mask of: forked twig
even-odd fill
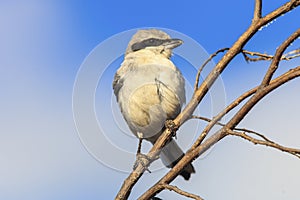
[[[265,140],[265,141],[272,142],[271,140],[270,140],[262,134],[252,130],[244,128],[240,128],[236,127],[233,129],[236,131],[240,131],[250,133],[255,135]],[[211,122],[212,120],[208,118],[200,116],[197,116],[193,115],[192,118],[197,119],[199,119],[207,122]],[[216,125],[225,126],[226,124],[218,122],[217,121]]]
[[[271,147],[290,154],[295,156],[300,159],[300,149],[297,149],[283,146],[270,140],[266,138],[265,140],[260,140],[252,137],[248,135],[244,132],[240,132],[231,130],[230,129],[226,129],[226,131],[229,135],[238,136],[242,138],[251,142],[256,145],[257,144],[266,146]]]
[[[295,78],[300,76],[300,67],[297,67],[272,80],[273,75],[277,68],[279,63],[282,59],[283,52],[291,41],[298,36],[300,29],[284,43],[280,47],[272,59],[272,62],[260,86],[250,90],[237,100],[228,106],[225,110],[221,112],[215,117],[211,121],[200,135],[195,143],[190,149],[167,174],[145,192],[139,199],[149,199],[165,188],[155,186],[168,184],[177,177],[183,168],[228,134],[227,130],[233,130],[237,125],[254,106],[258,102],[266,95],[283,84]],[[254,15],[252,23],[248,28],[234,44],[231,48],[222,50],[227,51],[214,68],[199,86],[199,79],[201,72],[205,66],[213,57],[203,64],[197,75],[193,97],[180,114],[173,121],[176,126],[180,127],[183,123],[189,119],[198,105],[207,93],[209,89],[219,76],[232,60],[234,58],[240,53],[245,45],[259,29],[268,23],[291,10],[300,5],[300,0],[291,0],[263,17],[261,15],[261,0],[256,0],[256,3]],[[115,199],[127,199],[129,196],[133,187],[143,174],[146,169],[140,163],[125,180]],[[203,141],[207,134],[216,123],[227,113],[238,104],[250,96],[250,98],[225,126],[204,141]],[[150,159],[144,163],[147,167],[152,161],[152,159],[156,157],[160,151],[166,144],[168,140],[173,136],[170,130],[166,129],[157,140],[147,155]],[[255,140],[263,141],[271,145],[275,145],[261,136],[262,140],[256,139]],[[293,150],[291,148],[285,150]],[[296,150],[295,153],[299,154]],[[294,55],[299,53],[298,51]]]

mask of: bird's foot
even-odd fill
[[[149,162],[150,164],[151,159],[150,157],[146,155],[141,153],[137,153],[136,156],[136,160],[134,164],[133,169],[135,170],[139,164],[141,164],[145,170],[149,172],[150,174],[151,172],[148,168]]]
[[[176,138],[176,131],[178,130],[178,126],[172,121],[174,120],[167,120],[165,123],[165,125],[166,129],[171,130],[169,131],[173,134],[171,135]]]
[[[151,159],[150,157],[146,155],[141,153],[141,150],[143,138],[143,134],[139,132],[138,131],[137,135],[139,139],[139,140],[136,156],[136,160],[133,166],[134,171],[140,163],[142,165],[144,169],[150,173],[152,172],[148,169],[149,162],[150,164]]]

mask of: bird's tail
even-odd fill
[[[171,139],[169,143],[163,148],[160,155],[161,157],[161,159],[164,165],[170,168],[171,168],[176,165],[179,160],[184,156],[184,154],[180,147],[177,144],[175,140]],[[192,164],[188,164],[181,172],[180,175],[184,177],[185,180],[189,180],[190,177],[192,173],[195,173],[195,170]]]

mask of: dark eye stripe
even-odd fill
[[[143,49],[147,47],[154,46],[161,46],[159,45],[163,44],[164,40],[155,38],[151,38],[144,40],[140,42],[134,43],[131,47],[131,48],[133,51],[137,51]]]

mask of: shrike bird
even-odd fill
[[[170,59],[172,53],[172,49],[177,47],[184,42],[179,39],[171,39],[169,35],[162,31],[154,29],[148,29],[146,30],[139,30],[132,38],[127,47],[124,60],[120,68],[116,72],[113,83],[113,89],[123,115],[132,133],[141,140],[145,139],[154,144],[155,142],[165,129],[164,125],[167,120],[172,120],[180,113],[182,105],[185,103],[185,98],[184,79],[181,73]],[[172,138],[162,150],[160,156],[164,164],[168,167],[173,167],[184,154],[183,152]],[[179,173],[187,180],[191,177],[191,173],[195,173],[194,167],[190,164]]]

